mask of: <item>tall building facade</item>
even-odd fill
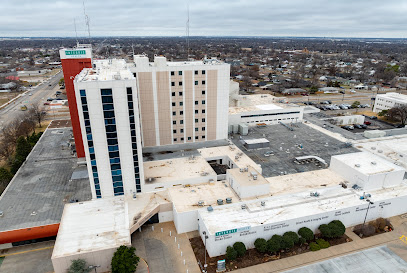
[[[69,49],[60,49],[60,55],[61,61],[65,82],[66,91],[69,107],[73,130],[73,133],[77,155],[78,158],[82,158],[85,157],[85,153],[84,148],[79,119],[76,99],[73,81],[76,75],[77,75],[85,68],[92,68],[92,53],[90,45],[82,45],[78,44],[77,47]]]
[[[145,147],[200,142],[227,138],[228,112],[228,106],[230,83],[230,66],[215,59],[206,59],[202,61],[180,62],[167,62],[166,57],[156,56],[154,62],[150,62],[147,56],[137,54],[134,58],[134,63],[128,67],[136,78],[140,101],[140,111],[143,145]]]
[[[75,78],[75,85],[76,97],[78,104],[80,123],[82,130],[82,137],[85,141],[84,144],[93,198],[98,198],[122,195],[133,195],[141,191],[144,181],[143,177],[142,158],[138,101],[136,81],[133,75],[128,69],[124,60],[105,60],[103,61],[95,61],[94,65],[95,69],[85,69]]]
[[[74,79],[75,91],[87,162],[93,198],[100,198],[121,195],[133,195],[144,191],[144,175],[142,157],[142,147],[147,147],[208,141],[226,139],[228,131],[229,76],[230,66],[213,59],[194,62],[167,62],[164,57],[156,57],[152,64],[146,56],[135,56],[134,63],[127,63],[123,60],[93,60],[93,68],[85,69]]]

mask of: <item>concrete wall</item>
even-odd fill
[[[285,123],[293,123],[302,122],[303,118],[303,113],[304,107],[294,107],[290,108],[271,110],[262,110],[232,114],[229,115],[229,125],[237,125],[241,123],[245,123],[250,126],[254,126],[259,123],[264,123],[268,125],[277,124],[281,121]],[[249,117],[254,115],[254,117]]]
[[[178,233],[184,233],[194,231],[198,229],[198,211],[196,210],[177,213],[175,206],[173,209],[174,220],[174,224]]]
[[[347,227],[363,223],[368,205],[366,202],[366,205],[358,206],[353,206],[346,209],[338,210],[333,210],[328,212],[311,215],[304,217],[285,221],[250,227],[246,230],[230,234],[218,236],[214,234],[210,234],[207,240],[207,249],[209,256],[213,257],[225,254],[227,245],[228,247],[239,241],[244,243],[247,248],[254,248],[254,241],[258,238],[270,239],[272,235],[276,234],[281,235],[288,231],[292,231],[296,232],[302,227],[307,227],[315,232],[321,224],[326,224],[334,220],[340,220]],[[407,196],[400,197],[386,200],[376,201],[375,204],[371,205],[367,217],[367,222],[381,217],[386,218],[402,214],[407,212],[407,208],[405,205],[407,201]],[[199,228],[200,234],[203,239],[202,231],[207,231],[207,228],[202,220],[198,210]]]
[[[56,273],[66,273],[71,264],[71,261],[77,259],[84,259],[88,265],[100,265],[100,267],[96,269],[96,272],[109,272],[111,269],[111,260],[115,251],[118,249],[116,248],[108,248],[110,249],[105,249],[88,253],[83,253],[64,257],[60,257],[52,258],[52,262],[55,272]]]

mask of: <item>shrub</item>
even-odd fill
[[[298,244],[299,242],[299,235],[298,237],[297,233],[290,231],[285,233],[284,233],[283,237],[286,236],[291,238],[294,244]]]
[[[312,230],[306,227],[303,227],[299,229],[298,234],[307,241],[312,241],[314,238],[314,234]]]
[[[306,243],[306,239],[302,237],[300,237],[299,240],[299,245],[304,245],[302,244]]]
[[[228,246],[226,250],[226,258],[231,261],[231,260],[235,260],[237,257],[237,252],[233,247],[229,246]]]
[[[335,237],[337,238],[341,237],[345,234],[346,228],[342,222],[338,220],[333,220],[327,225],[330,227],[331,231],[331,236],[335,238]]]
[[[383,231],[384,230],[386,225],[388,225],[387,221],[385,221],[387,220],[383,218],[380,218],[376,219],[376,225],[379,231]]]
[[[280,243],[278,239],[274,239],[272,238],[267,241],[267,251],[270,253],[278,253],[276,252],[280,251],[281,247]]]
[[[280,245],[282,241],[282,236],[278,235],[274,235],[270,238],[273,240],[279,243]]]
[[[317,251],[321,249],[321,248],[317,243],[313,242],[311,242],[310,245],[310,250],[313,251]]]
[[[267,250],[267,242],[266,240],[262,238],[259,238],[255,240],[254,245],[256,249],[259,253],[265,253]]]
[[[122,245],[117,249],[112,258],[111,265],[111,272],[114,273],[131,273],[135,272],[140,259],[135,253],[136,249],[133,247],[129,247]]]
[[[353,231],[358,235],[363,235],[361,236],[366,237],[374,235],[376,232],[376,228],[373,226],[369,224],[365,224],[364,227],[361,223],[360,225],[355,226]]]
[[[246,248],[244,244],[245,243],[239,242],[235,242],[237,243],[234,243],[233,247],[236,251],[239,258],[240,257],[244,256],[246,252]]]
[[[323,239],[320,239],[316,240],[316,242],[320,247],[322,249],[330,247],[330,246],[329,242],[328,242]]]
[[[68,273],[87,273],[91,271],[93,269],[89,269],[89,268],[85,260],[81,259],[71,260],[71,264],[67,272]]]
[[[294,247],[294,242],[290,236],[284,236],[282,237],[281,248],[284,249],[290,249]]]
[[[318,229],[319,229],[323,237],[328,238],[332,238],[332,235],[331,230],[328,225],[324,224],[323,224],[321,225],[320,225]]]

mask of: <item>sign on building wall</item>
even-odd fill
[[[250,230],[250,226],[246,226],[248,227],[245,227],[234,229],[218,232],[215,233],[216,238],[218,236],[226,235],[239,232],[246,231]]]
[[[74,57],[79,57],[77,56],[83,57],[81,56],[86,55],[86,51],[84,50],[66,50],[65,53],[67,56]]]

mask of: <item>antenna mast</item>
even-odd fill
[[[76,39],[77,45],[79,45],[78,37],[76,25],[76,20],[74,17],[74,24]]]
[[[190,19],[189,2],[188,0],[187,7],[187,15],[186,30],[186,34],[187,50],[187,60],[189,60],[190,52],[190,39],[189,35]]]
[[[83,8],[85,19],[85,23],[87,27],[89,40],[90,42],[90,23],[89,25],[90,20],[88,15],[86,13],[85,7],[85,3],[83,0]]]

